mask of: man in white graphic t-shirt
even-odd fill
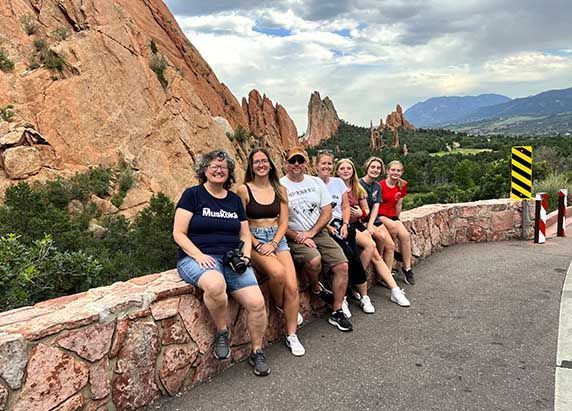
[[[302,147],[292,147],[287,154],[287,174],[279,180],[287,188],[288,194],[289,214],[288,229],[286,235],[294,259],[304,263],[304,271],[311,284],[312,291],[333,306],[333,310],[328,321],[342,331],[349,331],[353,329],[351,321],[346,317],[342,310],[342,305],[348,282],[348,265],[347,260],[342,250],[330,236],[325,228],[332,215],[332,199],[323,181],[319,178],[304,174],[308,160],[307,152]],[[332,284],[333,294],[319,282],[319,276],[323,266],[325,273],[332,272]]]

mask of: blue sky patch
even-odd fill
[[[276,37],[286,37],[292,35],[291,31],[282,27],[275,27],[271,28],[258,26],[254,26],[253,31]]]
[[[335,33],[341,36],[346,37],[351,37],[349,29],[343,29],[341,30],[335,31]]]

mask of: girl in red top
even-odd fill
[[[407,181],[400,178],[403,173],[403,166],[400,161],[394,160],[388,164],[387,171],[387,177],[379,183],[381,188],[382,201],[379,207],[379,215],[384,226],[386,227],[393,237],[397,237],[399,240],[403,263],[402,271],[404,275],[406,283],[412,285],[415,283],[413,273],[411,269],[412,256],[410,234],[403,224],[399,219],[402,208],[403,199],[407,193]]]

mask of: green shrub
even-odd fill
[[[52,36],[57,40],[62,41],[67,39],[69,34],[69,33],[68,29],[64,27],[59,27],[61,28],[56,29],[52,32]]]
[[[113,170],[105,167],[91,167],[88,172],[74,175],[70,180],[71,198],[83,201],[87,199],[92,193],[100,197],[104,197],[109,194],[113,177]]]
[[[155,73],[158,79],[162,86],[166,89],[168,85],[168,81],[165,76],[165,71],[167,67],[167,63],[165,59],[162,55],[158,54],[153,54],[150,65],[150,67]]]
[[[127,192],[134,184],[134,179],[132,170],[125,164],[121,164],[118,168],[119,175],[117,179],[118,191],[114,195],[111,200],[112,204],[119,208],[123,202],[127,194]]]
[[[5,105],[7,106],[0,107],[0,119],[1,119],[7,122],[11,122],[13,118],[14,114],[13,107],[15,106],[11,105]]]
[[[134,221],[132,234],[134,246],[134,258],[137,263],[137,268],[139,273],[146,272],[156,272],[175,267],[177,260],[177,246],[172,237],[172,232],[175,209],[175,205],[164,193],[160,193],[152,197],[148,207],[141,211]]]
[[[47,44],[45,40],[43,39],[36,39],[33,41],[33,45],[37,53],[43,53],[45,52],[47,48]]]
[[[38,56],[34,53],[29,56],[28,59],[27,66],[28,64],[28,69],[33,70],[34,70],[40,67],[41,65],[41,63],[39,61]]]
[[[35,49],[35,53],[30,57],[28,65],[30,69],[38,68],[41,63],[48,69],[54,71],[62,72],[65,66],[65,59],[60,55],[48,46],[47,42],[43,39],[35,39],[33,43]]]
[[[542,192],[548,193],[548,208],[547,212],[552,212],[558,208],[559,189],[568,189],[567,205],[572,205],[572,181],[563,174],[551,173],[544,180],[534,183],[533,188],[533,195]]]
[[[50,70],[55,71],[62,72],[64,68],[65,64],[64,58],[53,50],[52,49],[48,49],[44,57],[44,66]]]
[[[238,125],[234,133],[227,132],[226,134],[230,141],[236,141],[240,143],[244,143],[251,135],[249,132],[240,125]]]
[[[67,179],[60,178],[44,183],[29,184],[22,182],[7,189],[0,210],[0,310],[12,308],[69,293],[75,293],[89,288],[126,280],[133,277],[174,268],[177,260],[177,247],[172,238],[172,225],[176,206],[162,193],[152,197],[149,205],[132,222],[119,215],[104,215],[98,222],[107,230],[102,238],[95,238],[88,230],[89,221],[98,215],[98,210],[89,200],[91,193],[108,198],[113,180],[125,191],[133,182],[130,169],[123,165],[115,169],[95,168]],[[73,216],[67,211],[70,200],[80,200],[84,206]]]
[[[12,234],[0,237],[0,311],[7,310],[26,305],[30,305],[39,301],[86,290],[94,286],[100,285],[100,277],[102,266],[92,257],[82,252],[61,252],[54,245],[50,236],[46,235],[28,245],[24,244],[18,236]]]
[[[149,46],[151,51],[153,54],[157,54],[158,53],[158,49],[156,43],[154,39],[151,39]]]
[[[21,17],[20,21],[24,30],[26,34],[31,35],[36,33],[39,27],[39,25],[35,18],[32,16],[27,14]]]
[[[9,58],[6,51],[5,50],[0,48],[0,70],[4,72],[9,72],[13,71],[14,67],[14,62],[11,60]]]

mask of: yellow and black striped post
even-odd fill
[[[532,146],[517,146],[512,147],[511,164],[511,198],[516,200],[523,199],[528,199],[532,198]]]

